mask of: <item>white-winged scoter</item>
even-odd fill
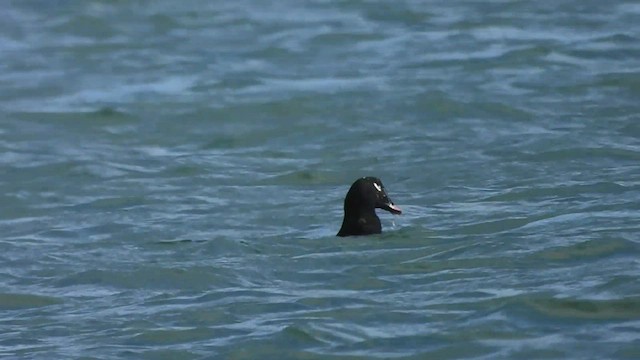
[[[358,179],[353,183],[346,196],[344,202],[344,216],[341,228],[337,235],[342,237],[349,236],[376,234],[381,233],[381,223],[375,211],[378,208],[388,211],[393,214],[401,214],[401,209],[390,200],[380,179],[373,177],[363,177]]]

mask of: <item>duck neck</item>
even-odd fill
[[[345,206],[343,222],[340,230],[338,234],[339,236],[360,235],[374,234],[381,233],[381,224],[374,208],[346,208]]]

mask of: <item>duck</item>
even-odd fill
[[[344,200],[344,215],[342,224],[340,229],[336,236],[342,237],[351,236],[358,236],[376,234],[380,234],[382,230],[381,222],[376,213],[375,209],[377,208],[385,210],[395,215],[400,215],[403,211],[391,201],[385,190],[383,183],[379,178],[371,176],[358,178],[351,186]]]

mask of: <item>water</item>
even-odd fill
[[[2,1],[0,32],[0,354],[3,358],[168,359],[354,359],[358,358],[447,359],[636,359],[640,357],[640,218],[640,6],[635,1],[394,1],[238,1],[234,2],[164,1],[15,1]],[[398,218],[382,212],[383,235],[357,238],[337,238],[344,196],[352,181],[363,175],[379,176],[404,214]]]

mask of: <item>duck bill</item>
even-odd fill
[[[400,215],[402,212],[402,210],[391,202],[387,203],[381,205],[380,208],[389,212],[396,215]]]

